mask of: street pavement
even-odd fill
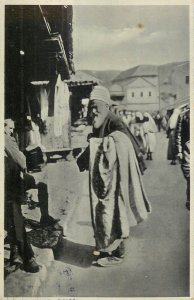
[[[180,165],[173,166],[166,160],[167,146],[167,140],[164,132],[157,133],[157,146],[153,161],[148,161],[148,167],[143,178],[147,193],[152,206],[152,212],[145,222],[131,229],[131,234],[127,244],[127,254],[123,264],[108,268],[98,267],[91,265],[93,259],[92,254],[94,243],[90,212],[90,206],[88,194],[88,172],[79,173],[74,161],[50,165],[50,178],[52,198],[52,211],[54,215],[60,216],[60,211],[64,205],[64,201],[68,201],[68,206],[66,210],[66,215],[62,216],[61,222],[64,226],[66,235],[60,245],[54,252],[55,259],[47,273],[47,279],[41,286],[37,296],[48,297],[119,297],[180,297],[189,296],[189,212],[185,209],[186,191],[186,183],[181,172]]]
[[[185,209],[186,191],[186,183],[181,172],[180,165],[173,166],[166,160],[167,146],[167,140],[164,132],[157,133],[157,146],[153,161],[147,161],[148,167],[143,178],[144,184],[150,201],[152,205],[152,212],[146,221],[131,229],[130,237],[126,243],[127,253],[123,264],[109,268],[97,267],[92,264],[93,258],[94,242],[90,211],[90,204],[88,192],[88,172],[80,173],[73,157],[69,156],[66,160],[62,160],[47,165],[47,171],[49,187],[49,211],[53,217],[61,219],[60,223],[64,229],[64,236],[62,241],[51,255],[52,249],[37,249],[39,260],[43,266],[41,274],[26,275],[25,272],[19,270],[6,279],[7,296],[21,296],[24,289],[24,296],[45,297],[184,297],[189,296],[189,212]],[[43,251],[48,251],[49,257],[49,263],[46,262],[47,254]],[[33,291],[33,282],[37,285],[37,289]],[[26,286],[31,285],[32,293]],[[39,276],[38,284],[34,279]],[[37,220],[41,217],[37,214]]]

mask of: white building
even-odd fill
[[[175,62],[159,66],[147,65],[141,65],[122,72],[112,81],[112,84],[109,88],[112,100],[129,110],[148,111],[152,112],[154,111],[171,109],[185,103],[189,103],[189,62]]]
[[[147,65],[141,65],[128,70],[121,73],[113,80],[113,84],[109,88],[112,100],[125,106],[128,110],[151,111],[160,110],[159,98],[158,77],[158,71],[157,66]]]

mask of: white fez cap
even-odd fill
[[[109,90],[106,88],[102,86],[95,86],[92,91],[90,95],[90,101],[94,100],[98,100],[103,102],[109,105],[109,107],[111,103]]]

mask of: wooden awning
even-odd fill
[[[101,83],[101,80],[85,72],[81,71],[77,71],[75,74],[71,75],[70,79],[64,81],[70,86],[77,86],[92,85],[96,85]]]

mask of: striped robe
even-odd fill
[[[90,138],[90,164],[89,168],[90,188],[90,197],[92,221],[96,243],[96,248],[100,251],[104,251],[108,252],[116,249],[120,243],[121,240],[129,236],[130,227],[136,225],[147,218],[149,212],[151,212],[151,207],[148,201],[142,182],[141,174],[133,146],[129,138],[123,133],[119,131],[116,131],[103,138]]]

